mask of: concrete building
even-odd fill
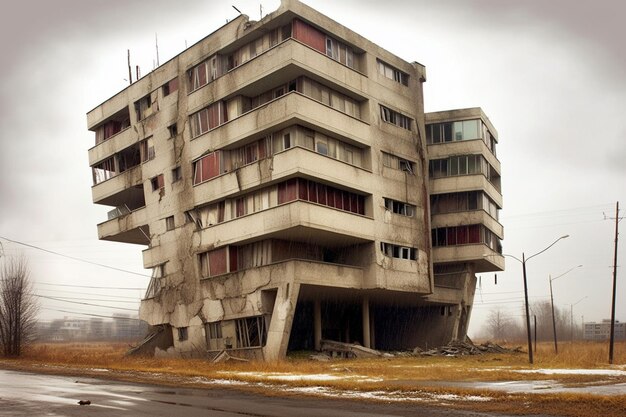
[[[173,341],[168,353],[190,355],[234,349],[237,355],[269,359],[284,357],[288,350],[319,349],[321,339],[360,343],[378,349],[402,349],[442,343],[466,336],[477,272],[503,270],[500,240],[504,236],[496,214],[502,205],[499,163],[495,156],[496,131],[480,108],[424,114],[422,85],[426,80],[425,66],[401,59],[296,0],[283,0],[281,7],[258,22],[241,15],[87,113],[88,128],[95,133],[96,145],[88,151],[94,179],[93,202],[113,207],[107,220],[97,226],[100,239],[145,245],[143,265],[152,270],[152,279],[140,309],[140,318],[153,325],[165,325]]]
[[[611,319],[603,319],[600,323],[594,322],[584,322],[584,331],[583,338],[586,340],[610,340],[611,323]],[[626,323],[616,320],[614,326],[614,336],[615,340],[626,340]]]

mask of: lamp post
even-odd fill
[[[554,242],[542,250],[526,258],[524,253],[522,253],[522,260],[512,255],[503,254],[516,260],[522,264],[525,299],[525,310],[527,333],[527,338],[529,357],[529,363],[533,365],[533,353],[531,337],[530,317],[529,310],[528,294],[527,283],[526,262],[532,258],[537,256],[546,251],[553,246],[562,239],[569,237],[569,235],[564,235],[555,240]]]
[[[577,268],[582,267],[582,264],[572,268],[558,276],[554,278],[549,277],[550,288],[551,306],[552,315],[553,333],[555,352],[558,355],[558,350],[557,337],[555,317],[554,304],[553,295],[552,282],[557,279],[565,275],[573,270]]]
[[[570,343],[573,343],[573,306],[574,306],[581,302],[588,297],[586,296],[585,296],[573,304],[570,304]]]

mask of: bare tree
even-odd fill
[[[0,266],[0,343],[2,347],[4,356],[20,356],[23,346],[30,341],[33,335],[38,306],[32,292],[29,267],[25,257],[4,257]]]
[[[487,325],[490,334],[493,339],[501,341],[505,339],[508,328],[512,321],[510,317],[509,317],[499,309],[495,309],[490,311],[487,319]]]

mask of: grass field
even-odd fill
[[[536,352],[534,367],[529,366],[527,354],[492,354],[458,357],[402,357],[367,359],[337,360],[322,362],[310,360],[308,354],[295,354],[283,361],[271,362],[229,362],[214,364],[202,359],[173,359],[124,356],[128,345],[99,343],[35,344],[29,347],[20,359],[0,360],[0,367],[77,375],[91,375],[101,377],[175,385],[204,386],[221,381],[236,382],[237,388],[279,392],[283,395],[303,395],[297,388],[318,387],[326,393],[341,395],[348,393],[385,393],[378,396],[387,400],[410,400],[417,396],[432,400],[433,404],[466,409],[524,414],[546,414],[581,417],[594,416],[626,416],[626,395],[606,395],[559,393],[522,393],[514,394],[487,389],[473,389],[471,383],[503,381],[545,381],[567,387],[626,383],[626,342],[616,343],[613,368],[608,366],[608,343],[576,343],[559,345],[559,355],[554,354],[552,343],[540,343]],[[532,373],[527,371],[539,369],[609,369],[618,370],[615,375],[584,372],[568,374]]]

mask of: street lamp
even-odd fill
[[[557,334],[556,329],[555,315],[554,306],[553,295],[552,282],[557,279],[565,275],[575,269],[583,266],[579,265],[572,268],[558,276],[554,278],[549,277],[550,288],[551,304],[552,317],[553,331],[554,345],[555,349],[555,353],[558,354]]]
[[[574,306],[581,302],[585,299],[589,297],[587,296],[585,296],[573,304],[570,304],[570,343],[573,343],[573,306]]]
[[[522,264],[523,272],[523,276],[525,299],[525,310],[527,333],[527,338],[529,357],[529,363],[533,365],[533,353],[531,337],[529,308],[527,284],[526,263],[528,261],[532,258],[539,255],[547,250],[553,246],[562,239],[568,238],[570,235],[564,235],[555,240],[554,242],[542,250],[525,259],[525,253],[522,253],[522,260],[512,255],[503,254],[503,256],[507,256],[512,258],[516,260]]]

